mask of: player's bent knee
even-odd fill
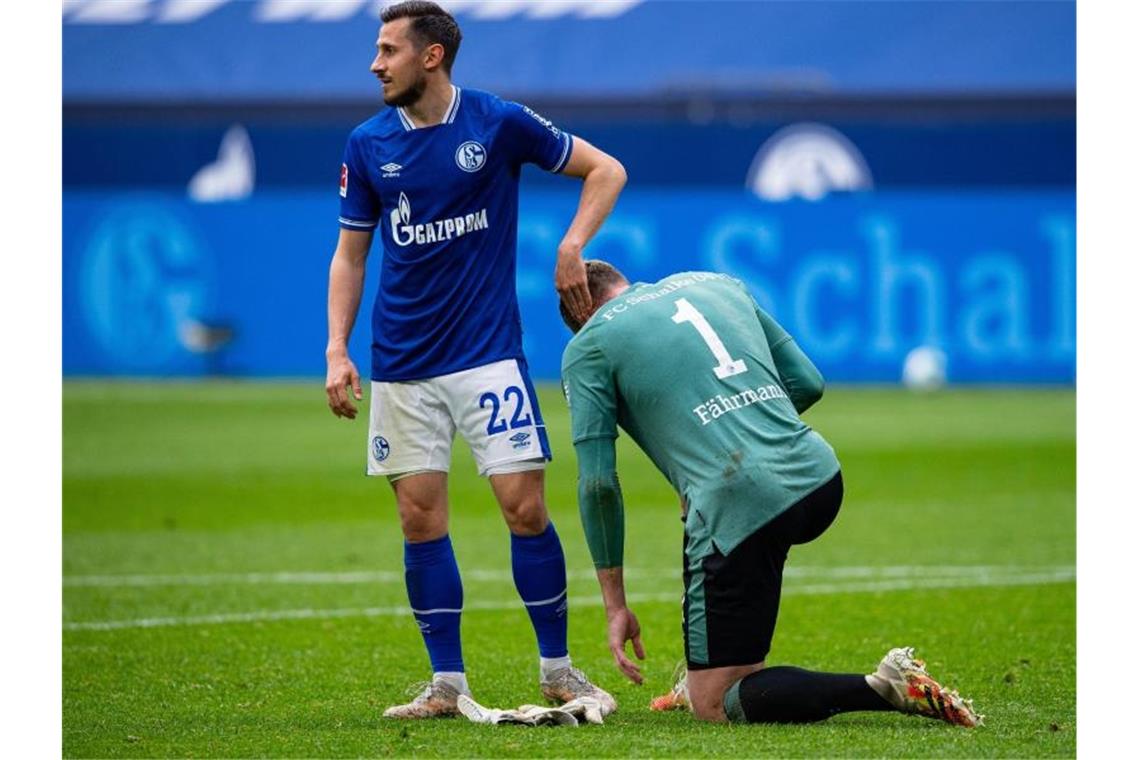
[[[692,711],[694,716],[699,720],[710,722],[727,722],[727,718],[724,711],[722,700],[704,700],[702,701],[694,701],[692,705]]]
[[[401,529],[406,540],[412,543],[420,543],[441,538],[449,532],[446,518],[420,518],[406,519],[401,513]]]
[[[511,532],[517,535],[538,535],[546,529],[548,518],[544,496],[544,460],[537,459],[504,464],[489,471],[491,485],[505,520]]]
[[[511,532],[517,535],[537,535],[542,533],[546,528],[548,517],[544,500],[539,496],[538,498],[531,498],[512,504],[506,504],[502,506],[503,515]]]
[[[402,526],[402,532],[406,540],[410,543],[422,543],[435,540],[444,537],[448,532],[447,524],[441,525],[410,525],[405,522]]]
[[[419,502],[408,499],[398,499],[398,510],[403,534],[407,540],[414,543],[438,539],[448,532],[448,516],[446,507],[441,508],[437,505]]]

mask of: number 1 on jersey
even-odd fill
[[[713,369],[717,378],[723,380],[729,377],[745,372],[747,368],[744,361],[739,359],[733,359],[715,331],[702,314],[684,297],[674,302],[678,310],[672,317],[673,322],[679,324],[687,322],[693,325],[719,363]]]

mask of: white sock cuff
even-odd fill
[[[569,655],[561,657],[551,658],[540,657],[540,674],[544,677],[560,669],[571,667],[571,659]]]
[[[465,672],[435,672],[433,675],[433,682],[443,682],[453,687],[460,693],[470,696],[471,694],[466,677]]]

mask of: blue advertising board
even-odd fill
[[[765,203],[743,191],[633,188],[627,191],[586,255],[612,261],[633,280],[650,281],[677,270],[714,270],[737,275],[802,345],[830,382],[897,382],[905,355],[919,345],[935,345],[947,354],[949,380],[970,383],[1072,383],[1075,379],[1075,197],[1073,191],[838,194],[816,202]],[[70,375],[197,376],[216,373],[243,376],[323,376],[328,263],[337,237],[335,192],[261,191],[244,201],[202,204],[178,194],[67,191],[64,195],[64,373]],[[520,209],[517,283],[528,359],[537,379],[555,379],[568,332],[560,322],[552,283],[556,246],[577,205],[577,192],[571,188],[524,192]],[[368,317],[378,266],[371,262],[365,298],[350,349],[360,368],[367,368]],[[377,239],[371,257],[383,255]]]
[[[841,133],[868,164],[875,187],[881,190],[998,185],[1019,187],[1074,186],[1076,181],[1076,104],[1069,113],[1047,117],[1022,114],[990,115],[983,121],[922,116],[922,105],[913,105],[906,115],[798,120],[756,119],[741,123],[716,122],[705,124],[669,119],[641,121],[614,116],[603,122],[580,118],[571,107],[545,114],[561,128],[619,156],[628,171],[631,186],[720,185],[737,189],[745,185],[749,166],[762,146],[779,130],[804,121],[820,122]],[[345,142],[351,129],[376,109],[362,109],[357,121],[291,124],[281,114],[244,121],[232,115],[162,123],[103,118],[94,123],[76,119],[63,122],[63,184],[67,189],[123,187],[182,189],[198,169],[214,158],[227,130],[237,122],[247,129],[256,160],[256,181],[259,188],[327,187],[336,182]],[[527,183],[560,189],[563,179],[537,170],[528,173]],[[680,171],[672,157],[699,156]]]

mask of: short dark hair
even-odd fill
[[[453,16],[434,2],[426,0],[408,0],[386,7],[381,14],[381,23],[386,23],[402,18],[411,18],[410,34],[421,49],[431,44],[439,44],[444,48],[443,63],[444,70],[450,75],[453,63],[458,52],[462,38],[461,32]]]
[[[628,282],[627,278],[614,266],[603,260],[586,260],[585,264],[587,277],[587,284],[592,301],[595,307],[608,300],[607,296],[612,289]],[[564,302],[560,300],[559,306],[562,319],[573,333],[577,333],[585,323],[578,322],[569,311]]]

